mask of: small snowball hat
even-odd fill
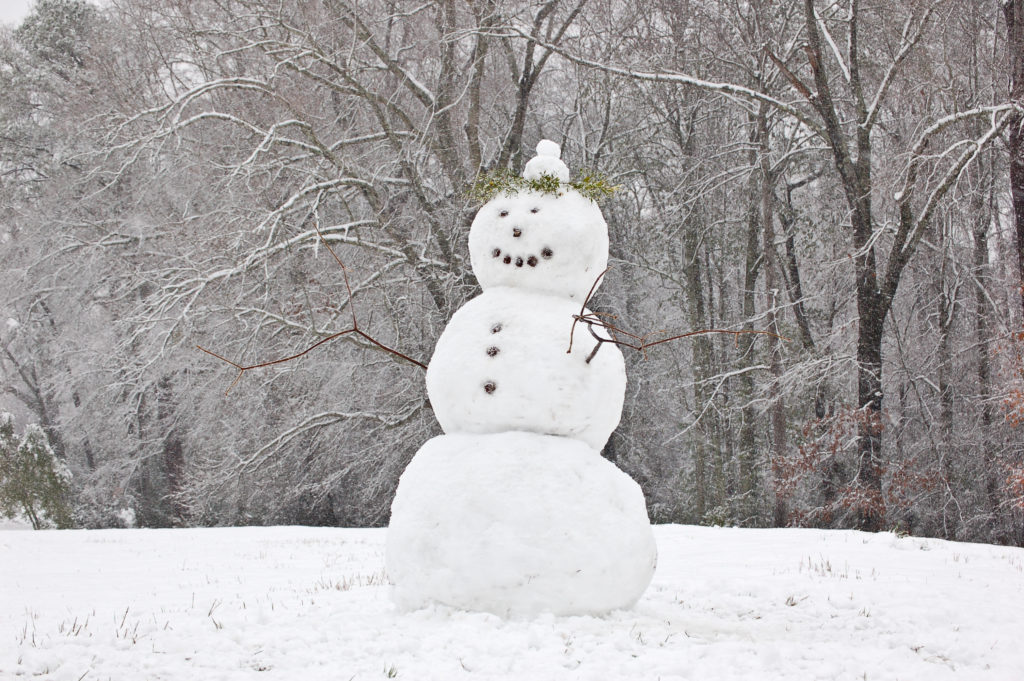
[[[550,140],[540,140],[536,148],[537,155],[527,163],[522,176],[528,180],[538,180],[543,175],[550,175],[555,177],[561,182],[569,182],[570,172],[567,166],[560,158],[561,150],[558,144]]]

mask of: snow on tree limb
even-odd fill
[[[266,361],[249,364],[243,364],[229,359],[213,351],[198,345],[197,349],[222,361],[234,367],[238,372],[237,376],[225,392],[227,395],[248,371],[269,367],[289,362],[301,358],[317,348],[338,338],[352,334],[360,337],[381,350],[422,368],[426,370],[426,365],[419,361],[382,343],[361,329],[352,302],[353,292],[349,281],[347,268],[327,241],[320,229],[315,228],[317,236],[340,267],[348,295],[348,304],[351,314],[352,324],[350,328],[329,335],[315,342],[301,351],[288,356]]]
[[[642,81],[680,84],[693,86],[708,91],[717,92],[751,102],[762,102],[792,116],[810,129],[824,137],[824,129],[812,118],[795,106],[755,90],[733,83],[711,81],[680,73],[654,72],[641,70],[626,66],[618,66],[601,63],[572,53],[559,45],[538,41],[539,44],[573,63],[611,74],[623,76]],[[524,38],[532,37],[514,27],[509,27],[509,32]]]
[[[918,24],[914,36],[908,36],[913,18],[913,15],[908,16],[901,33],[901,44],[898,52],[887,69],[861,124],[868,130],[874,126],[883,101],[889,90],[899,66],[903,63],[910,52],[923,36],[925,27],[936,6],[943,0],[939,0],[929,7]]]
[[[821,16],[815,10],[815,16],[820,30],[824,36],[836,60],[839,65],[845,79],[848,83],[851,82],[851,71],[846,59],[839,48]]]

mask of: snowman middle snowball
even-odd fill
[[[573,315],[580,313],[580,304],[561,297],[508,287],[490,288],[456,311],[438,341],[426,375],[426,387],[438,422],[446,433],[495,433],[507,431],[522,431],[576,438],[600,451],[621,419],[626,381],[623,356],[616,346],[605,344],[588,364],[586,360],[596,342],[581,324],[577,327],[571,353],[567,355]]]

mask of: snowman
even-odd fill
[[[608,263],[608,228],[597,205],[568,185],[569,173],[556,143],[544,140],[523,172],[524,180],[542,181],[545,192],[530,188],[493,198],[480,209],[468,234],[471,265],[484,292],[456,311],[438,341],[426,374],[427,393],[444,434],[423,444],[401,477],[392,507],[385,558],[396,604],[406,610],[437,604],[503,615],[598,614],[632,606],[650,583],[656,562],[656,549],[640,486],[599,453],[621,418],[626,382],[623,357],[614,343],[596,343],[588,334],[579,334],[567,353],[573,321]]]

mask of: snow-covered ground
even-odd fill
[[[175,530],[0,532],[0,678],[46,678],[74,680],[239,679],[347,680],[352,679],[595,679],[751,679],[1024,680],[1024,550],[844,531],[723,529],[682,526],[655,527],[660,555],[654,582],[634,609],[600,617],[553,617],[513,620],[437,607],[409,613],[398,612],[391,603],[383,567],[384,531],[287,527]]]

